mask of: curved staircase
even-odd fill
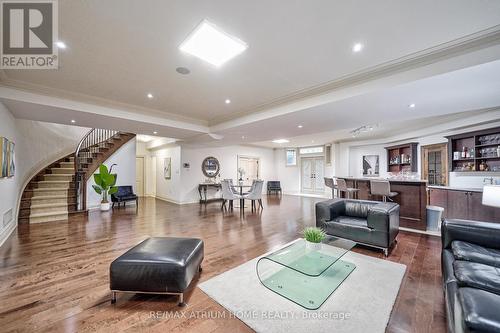
[[[134,134],[105,130],[93,129],[81,141],[76,151],[78,158],[75,162],[75,152],[52,163],[45,168],[32,178],[24,190],[22,195],[19,216],[19,223],[36,223],[67,220],[69,215],[85,211],[85,189],[87,179],[92,176],[99,165],[104,162],[123,145],[135,137]]]

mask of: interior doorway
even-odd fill
[[[325,190],[324,183],[324,157],[323,156],[319,157],[301,157],[301,191],[304,193],[323,194]]]
[[[144,162],[145,158],[141,156],[142,157],[136,157],[136,194],[141,197],[144,196],[144,182],[145,184],[144,177]]]
[[[244,185],[251,185],[254,179],[260,179],[259,158],[255,157],[243,156],[238,156],[238,169],[242,168],[244,171],[243,179]],[[238,172],[237,176],[240,177]]]
[[[429,185],[448,185],[448,144],[444,143],[442,144],[438,144],[423,146],[421,148],[421,161],[422,179],[427,180]]]

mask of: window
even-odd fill
[[[326,164],[327,166],[331,166],[332,162],[331,159],[332,145],[330,144],[326,145],[325,146],[325,154]]]
[[[296,166],[297,164],[297,154],[296,149],[286,149],[286,166]]]
[[[301,155],[306,154],[312,154],[323,153],[323,146],[317,146],[319,147],[314,147],[300,148],[300,153]]]

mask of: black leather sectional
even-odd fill
[[[448,331],[453,333],[470,332],[500,332],[500,224],[461,220],[449,220],[444,222],[441,229],[443,250],[442,255],[442,267],[448,326]]]
[[[327,234],[338,237],[352,240],[358,243],[383,249],[386,256],[388,255],[388,250],[395,241],[399,231],[399,205],[395,203],[389,203],[373,201],[359,200],[349,200],[337,198],[331,200],[320,202],[316,204],[316,226],[323,229]]]

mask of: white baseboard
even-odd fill
[[[17,226],[17,221],[16,219],[14,224],[14,221],[5,229],[1,232],[0,237],[0,245],[1,247],[4,243],[11,235],[16,228]]]

